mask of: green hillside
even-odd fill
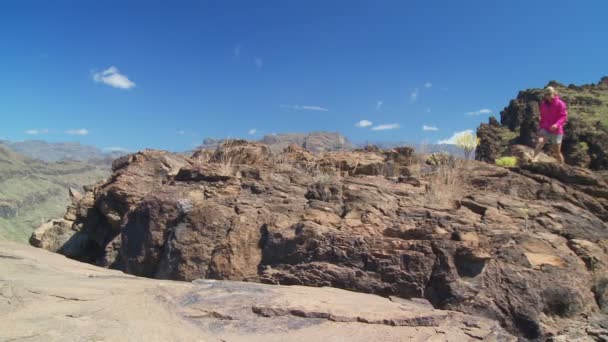
[[[110,166],[106,164],[97,165],[92,163],[72,161],[51,163],[30,159],[16,153],[3,146],[0,146],[0,239],[5,239],[26,242],[34,228],[49,219],[63,216],[69,201],[68,191],[70,187],[79,189],[84,185],[92,184],[107,177],[110,173]]]

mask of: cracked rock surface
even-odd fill
[[[299,341],[516,341],[514,337],[502,329],[497,322],[452,311],[435,310],[423,301],[411,301],[397,298],[391,299],[332,288],[319,288],[296,286],[277,286],[243,282],[204,280],[198,280],[191,283],[141,278],[71,260],[59,255],[31,247],[7,242],[0,242],[0,340],[7,341]]]

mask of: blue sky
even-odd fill
[[[207,137],[234,137],[257,138],[264,134],[321,130],[338,131],[355,141],[427,141],[433,143],[450,137],[456,132],[474,128],[502,110],[519,90],[543,86],[552,79],[568,84],[595,83],[608,72],[608,47],[606,23],[608,1],[358,1],[354,0],[262,1],[53,1],[7,0],[0,2],[0,112],[5,120],[0,127],[0,137],[8,140],[41,139],[51,141],[78,141],[104,148],[189,150]]]

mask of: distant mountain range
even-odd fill
[[[412,147],[419,153],[436,153],[438,152],[447,153],[458,156],[464,156],[463,151],[455,145],[443,144],[425,144],[400,141],[351,142],[348,138],[337,132],[321,132],[301,133],[286,133],[266,135],[258,141],[268,145],[271,150],[275,152],[281,151],[289,145],[294,144],[305,148],[313,152],[322,152],[344,150],[350,150],[358,148],[362,148],[369,145],[375,145],[382,149],[389,149],[401,146],[408,146]],[[206,138],[198,148],[201,149],[215,149],[227,139],[222,139]]]
[[[78,142],[69,142],[51,143],[40,140],[30,140],[15,142],[0,140],[0,144],[19,154],[30,158],[49,162],[53,162],[65,160],[86,161],[97,160],[104,160],[109,159],[110,161],[127,153],[118,151],[105,152],[93,146],[83,145]]]
[[[292,133],[270,134],[266,135],[262,138],[256,141],[266,144],[274,152],[278,152],[293,144],[303,147],[313,152],[321,152],[343,150],[350,150],[357,147],[345,137],[337,132],[313,132],[309,133]],[[206,138],[197,149],[215,149],[221,144],[229,139],[222,139]]]

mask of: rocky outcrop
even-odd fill
[[[404,298],[425,298],[436,308],[460,311],[497,320],[512,333],[529,340],[605,333],[608,285],[605,262],[608,255],[608,187],[604,178],[588,170],[545,162],[521,165],[508,169],[473,161],[464,164],[452,159],[420,166],[409,148],[386,151],[372,149],[314,155],[294,145],[281,154],[269,154],[262,144],[243,143],[226,145],[204,159],[198,152],[191,158],[160,151],[142,151],[117,162],[110,180],[92,187],[72,203],[65,218],[72,221],[73,238],[82,249],[70,248],[70,257],[140,276],[189,281],[200,278],[247,281],[287,285],[331,286],[361,292]]]
[[[603,170],[608,168],[608,91],[604,78],[596,85],[568,86],[552,81],[547,85],[554,86],[568,106],[569,118],[565,130],[563,145],[563,152],[567,163],[578,166],[591,168],[597,170]],[[509,154],[509,147],[514,144],[533,146],[535,141],[538,128],[539,112],[539,104],[542,98],[542,89],[528,89],[519,93],[500,114],[500,123],[492,116],[488,124],[481,124],[477,131],[480,142],[476,151],[476,159],[482,161],[493,163],[496,158]]]
[[[36,341],[66,340],[167,341],[387,341],[515,341],[514,337],[505,332],[496,322],[452,311],[437,310],[424,301],[412,301],[395,298],[391,299],[330,288],[290,287],[226,281],[198,280],[192,283],[182,283],[145,279],[80,263],[37,249],[15,244],[0,242],[0,340],[7,341],[21,340]]]

